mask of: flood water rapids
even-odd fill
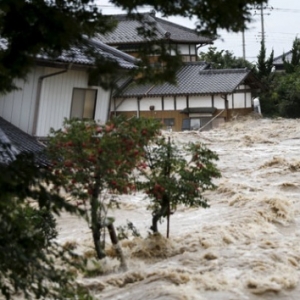
[[[166,221],[158,225],[162,236],[148,236],[149,228],[151,224],[151,212],[147,210],[148,203],[143,194],[128,195],[120,197],[120,208],[110,212],[115,218],[116,226],[125,225],[129,219],[141,233],[142,238],[131,237],[121,242],[128,266],[128,271],[119,271],[119,261],[112,255],[108,255],[101,263],[104,274],[90,278],[78,277],[80,283],[89,287],[96,299],[136,300],[161,299],[195,300],[290,299],[300,299],[300,198],[300,120],[276,119],[245,117],[227,123],[216,129],[203,132],[165,132],[177,145],[182,146],[189,142],[201,142],[219,155],[217,165],[222,174],[221,178],[215,181],[218,189],[204,193],[210,204],[209,209],[179,207],[171,219],[171,228],[170,239],[165,239]],[[77,243],[79,251],[87,251],[93,248],[91,233],[86,222],[76,217],[63,214],[58,221],[60,244],[69,241]]]

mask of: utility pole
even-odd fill
[[[242,33],[242,40],[243,54],[243,59],[246,60],[246,51],[245,36],[245,30],[243,30]]]
[[[273,9],[273,7],[271,6],[266,5],[265,8],[262,3],[259,8],[259,6],[257,7],[256,8],[260,10],[261,26],[261,35],[262,39],[261,40],[264,44],[265,42],[265,37],[266,39],[264,24],[264,15],[269,15],[270,13],[265,14],[264,11],[266,9],[270,11],[274,10]],[[256,15],[256,10],[255,13]]]
[[[261,15],[261,28],[262,38],[262,42],[265,46],[265,37],[264,22],[264,11],[263,13],[264,9],[263,4],[261,4],[261,9],[260,7]]]
[[[255,11],[258,10],[260,10],[261,26],[261,40],[265,45],[265,37],[264,18],[264,9],[273,10],[273,9],[272,5],[271,7],[267,5],[264,7],[262,3],[260,6],[257,6],[251,9],[255,9],[254,15],[258,15],[259,14]],[[246,51],[245,34],[245,30],[243,30],[242,33],[242,41],[243,55],[243,59],[246,60]],[[268,14],[269,16],[269,13]]]

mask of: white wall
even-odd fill
[[[210,95],[202,95],[200,96],[190,96],[189,99],[189,106],[190,108],[195,107],[212,107],[212,100]]]
[[[176,109],[178,110],[182,110],[186,108],[187,106],[187,104],[186,97],[182,96],[178,97],[180,96],[176,97]]]
[[[32,130],[34,114],[34,109],[36,101],[37,89],[38,80],[39,76],[43,75],[44,69],[43,67],[38,67],[28,74],[26,81],[22,80],[15,80],[16,85],[20,88],[20,90],[16,90],[8,94],[0,96],[0,116],[19,128],[25,132],[31,134]]]
[[[198,107],[212,107],[212,95],[202,95],[200,96],[189,96],[189,108]],[[228,104],[228,109],[245,108],[245,99],[244,93],[228,94],[227,96]],[[154,105],[156,110],[162,110],[161,100],[163,100],[159,97],[155,98],[143,98],[140,102],[140,111],[149,111],[149,106]],[[137,111],[137,98],[126,98],[122,103],[117,109],[117,111]],[[219,95],[214,95],[213,107],[214,107],[220,110],[225,110],[225,100]],[[176,97],[176,110],[184,110],[187,106],[187,102],[185,96]],[[164,97],[164,110],[174,110],[174,97]],[[247,108],[251,107],[252,104],[251,99],[251,93],[246,93],[246,100]],[[116,100],[117,105],[121,103],[121,98]],[[114,110],[113,104],[111,109]]]
[[[149,108],[150,106],[154,106],[155,108],[155,110],[162,110],[162,99],[159,97],[151,97],[153,98],[148,97],[146,98],[142,98],[140,101],[140,111],[147,111],[151,110]]]
[[[71,101],[72,101],[73,88],[88,88],[97,89],[97,95],[95,116],[95,120],[103,122],[106,122],[109,101],[110,91],[106,91],[98,87],[88,87],[88,74],[84,71],[69,70],[68,72],[46,78],[43,81],[40,101],[40,105],[38,123],[36,135],[39,136],[48,136],[50,128],[58,129],[62,126],[64,118],[70,118]],[[47,68],[45,74],[57,73],[59,69]]]
[[[243,108],[245,108],[245,97],[244,93],[235,93],[234,96],[234,109]]]
[[[110,95],[110,91],[106,91],[101,88],[88,86],[88,75],[86,71],[79,71],[69,70],[68,72],[46,78],[43,79],[40,97],[39,117],[38,118],[36,136],[48,136],[50,128],[58,129],[62,126],[64,118],[69,118],[73,91],[73,88],[86,88],[97,89],[97,96],[95,114],[95,120],[102,122],[106,122]],[[40,76],[55,73],[63,70],[63,69],[36,67],[28,76],[26,81],[20,80],[16,81],[17,85],[22,89],[0,96],[0,116],[27,133],[33,134],[34,118],[34,114],[36,106],[38,83]]]
[[[246,93],[246,106],[247,108],[251,108],[252,106],[252,96],[250,92]]]
[[[247,95],[243,94],[245,93],[240,94],[238,93],[234,94],[234,108],[250,108],[252,107],[252,103],[251,98],[252,100],[251,93],[249,92],[245,94]]]
[[[222,109],[221,110],[225,109],[225,100],[223,98],[222,99],[220,95],[215,95],[214,98],[214,107],[218,109]]]
[[[96,107],[95,111],[95,115],[94,119],[100,123],[106,123],[108,117],[109,104],[111,92],[110,90],[105,90],[101,88],[97,87],[98,92],[97,93]],[[90,87],[93,88],[97,88],[95,87]]]
[[[172,110],[176,109],[174,107],[174,97],[164,97],[164,110]]]
[[[245,97],[244,93],[235,93],[234,96],[234,108],[251,108],[252,106],[252,99],[251,92],[246,92],[246,96]],[[237,90],[245,90],[243,89],[249,90],[251,89],[249,85],[246,85],[242,84],[238,86]],[[246,102],[246,106],[245,103],[245,101]],[[246,98],[246,101],[245,100]]]
[[[119,98],[115,100],[116,106],[117,107],[116,111],[120,112],[129,111],[137,111],[138,109],[137,102],[137,98],[129,98],[123,99]],[[113,99],[111,106],[111,111],[114,111],[115,109],[114,105],[114,101]]]
[[[232,109],[234,105],[234,95],[232,94],[228,95],[227,94],[228,105],[228,109]]]

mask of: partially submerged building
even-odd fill
[[[244,69],[210,69],[208,64],[201,62],[193,62],[189,63],[185,63],[177,73],[177,85],[166,83],[158,85],[147,84],[143,85],[137,85],[133,82],[113,98],[111,109],[112,114],[117,115],[121,114],[147,117],[161,120],[166,128],[171,128],[176,131],[195,129],[209,129],[215,127],[229,119],[234,115],[245,115],[253,111],[253,107],[252,100],[254,91],[258,91],[261,87],[260,83],[250,70]]]

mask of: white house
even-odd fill
[[[142,116],[161,120],[165,126],[177,131],[188,129],[198,129],[206,125],[205,129],[216,127],[228,119],[235,114],[244,115],[250,113],[253,109],[252,100],[253,96],[252,93],[258,90],[262,87],[257,78],[248,69],[210,69],[208,64],[201,62],[190,62],[184,64],[177,73],[177,85],[166,83],[159,85],[146,84],[144,85],[135,85],[134,82],[122,91],[114,96],[111,106],[112,113],[116,115],[120,114]]]
[[[61,128],[64,118],[76,117],[81,118],[92,118],[101,122],[106,122],[109,115],[110,103],[112,90],[106,90],[99,86],[90,84],[88,69],[93,67],[94,61],[88,57],[78,48],[74,48],[55,59],[41,55],[37,57],[35,66],[28,75],[26,80],[18,80],[16,83],[20,89],[4,95],[0,95],[0,116],[4,119],[30,135],[42,138],[48,136],[50,128],[58,129]],[[120,78],[123,73],[121,70],[125,71],[134,68],[135,59],[133,57],[104,44],[96,41],[90,41],[97,52],[108,60],[116,62],[120,68]]]
[[[113,21],[117,22],[116,28],[113,31],[109,32],[104,35],[96,34],[95,39],[129,54],[136,57],[140,55],[137,53],[146,46],[149,47],[149,40],[154,41],[160,41],[168,45],[171,54],[174,53],[173,49],[180,54],[182,61],[186,62],[197,61],[199,48],[213,43],[213,39],[199,34],[194,30],[189,28],[157,17],[155,11],[153,10],[149,13],[110,15]],[[150,38],[143,36],[139,33],[142,27],[145,31],[152,31],[156,34]],[[153,53],[151,57],[152,62],[156,62],[158,57],[157,58]]]

